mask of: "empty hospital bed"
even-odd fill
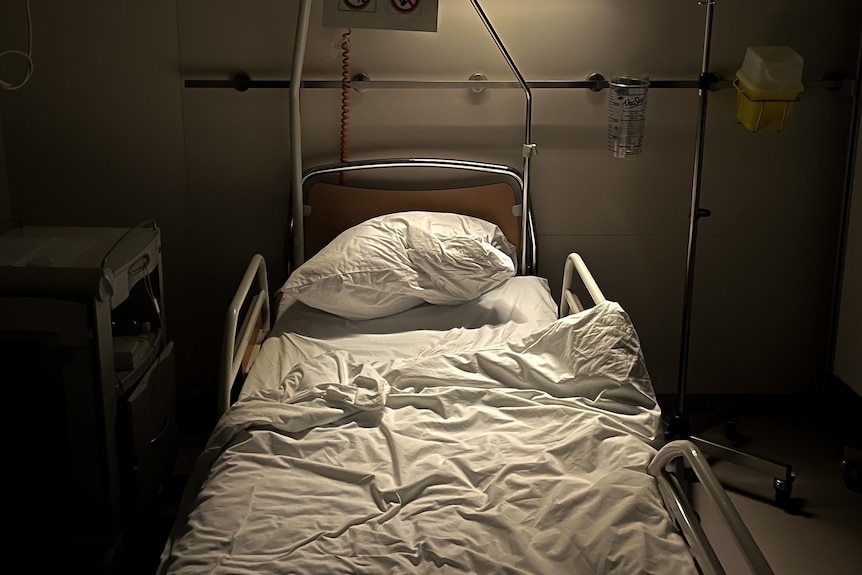
[[[660,414],[635,328],[620,303],[607,300],[578,254],[567,257],[560,306],[553,300],[547,281],[534,273],[532,226],[515,172],[500,166],[453,161],[347,164],[310,171],[304,185],[305,259],[280,286],[270,286],[263,257],[252,256],[226,317],[219,420],[189,480],[177,519],[163,551],[158,574],[274,573],[722,573],[722,568],[677,479],[684,468],[693,470],[713,499],[755,573],[770,573],[769,566],[708,466],[689,442],[663,444]],[[478,180],[459,185],[373,187],[331,181],[346,169],[358,183],[362,169],[380,167],[426,171],[434,167],[477,175]]]

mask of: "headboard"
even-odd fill
[[[308,214],[305,218],[305,242],[304,251],[306,259],[310,258],[344,230],[369,219],[383,214],[408,211],[452,212],[476,217],[497,224],[520,254],[520,218],[513,214],[513,190],[509,185],[502,183],[452,189],[430,190],[397,190],[362,188],[323,183],[312,185],[305,196]]]
[[[534,273],[535,259],[535,239],[529,207],[525,218],[523,207],[525,201],[520,175],[510,167],[457,160],[442,160],[411,159],[407,160],[381,160],[329,165],[308,171],[303,179],[303,253],[306,261],[343,231],[366,220],[383,214],[410,211],[450,212],[477,217],[496,224],[521,255],[519,265],[523,273]],[[378,172],[382,169],[388,169],[385,179]],[[290,234],[295,236],[295,220]]]

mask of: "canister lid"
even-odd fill
[[[801,81],[803,65],[803,58],[788,46],[757,46],[748,48],[741,69],[737,71],[737,77],[748,89],[759,92],[802,92],[804,87]]]

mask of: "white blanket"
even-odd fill
[[[347,351],[328,352],[298,364],[275,388],[262,389],[237,402],[218,424],[198,464],[184,508],[163,553],[160,574],[381,573],[696,573],[690,554],[672,526],[652,478],[646,472],[659,428],[658,410],[635,331],[621,307],[610,302],[554,322],[520,340],[484,348],[362,363]]]

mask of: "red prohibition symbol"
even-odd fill
[[[412,12],[417,9],[419,5],[421,0],[390,0],[391,6],[399,12],[404,13],[408,13]]]
[[[368,6],[371,0],[343,0],[343,2],[347,7],[352,9],[359,10],[363,9]]]

